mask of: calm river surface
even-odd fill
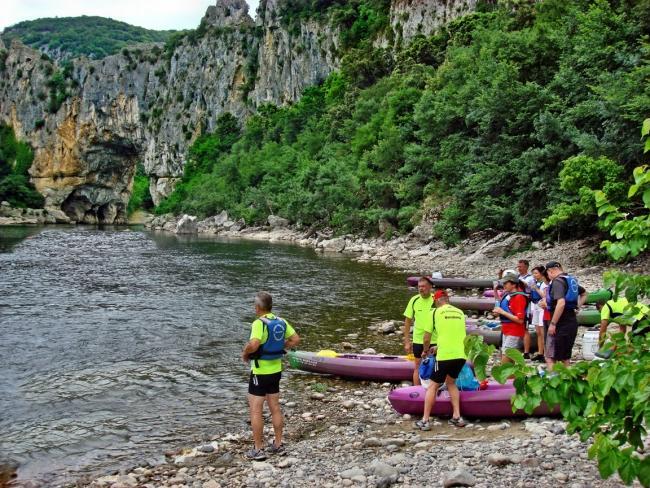
[[[400,317],[409,294],[404,285],[404,276],[377,265],[356,263],[342,256],[326,256],[295,246],[198,238],[189,239],[122,228],[100,230],[92,227],[0,227],[0,465],[17,464],[19,480],[54,486],[87,474],[101,474],[138,463],[161,461],[164,450],[194,443],[218,433],[245,426],[246,416],[245,400],[247,369],[238,356],[254,318],[252,302],[255,291],[265,289],[274,294],[276,312],[290,320],[304,339],[301,348],[315,350],[334,347],[349,333],[360,332],[359,345],[373,347],[373,336],[364,327],[373,321]]]

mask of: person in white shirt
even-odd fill
[[[524,259],[519,259],[517,266],[518,276],[524,290],[522,290],[530,296],[532,287],[535,283],[535,279],[529,271],[529,261]],[[525,332],[524,339],[524,356],[526,359],[530,359],[531,338],[530,332],[527,325]],[[528,324],[532,323],[531,307],[528,314]]]

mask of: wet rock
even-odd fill
[[[477,482],[476,478],[468,471],[464,469],[459,469],[449,474],[443,481],[443,486],[446,488],[450,487],[469,486],[474,486]]]
[[[380,329],[383,334],[387,334],[395,332],[396,328],[394,323],[393,321],[389,321],[381,324],[381,329]]]
[[[207,453],[211,453],[215,451],[215,449],[212,445],[208,444],[198,447],[197,450],[200,452]]]
[[[183,215],[178,222],[175,227],[174,232],[177,234],[195,234],[198,232],[197,221],[197,217],[188,215]]]
[[[324,251],[331,252],[343,252],[345,248],[346,243],[345,239],[341,238],[335,238],[333,239],[325,240],[321,241],[320,245]]]

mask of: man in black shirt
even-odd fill
[[[546,266],[549,277],[552,280],[547,291],[548,303],[551,314],[551,319],[547,335],[551,336],[552,350],[549,359],[552,364],[561,361],[568,367],[577,333],[578,327],[577,314],[581,306],[585,303],[587,296],[586,290],[579,284],[576,278],[565,273],[559,263],[551,260]]]

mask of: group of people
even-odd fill
[[[529,273],[529,261],[521,259],[517,264],[517,271],[511,270],[501,271],[498,281],[494,282],[495,308],[491,311],[500,319],[502,335],[501,347],[502,361],[511,361],[505,353],[509,349],[517,349],[523,352],[526,359],[545,362],[550,366],[559,361],[568,364],[576,337],[578,328],[577,312],[587,299],[586,291],[574,277],[565,273],[559,262],[552,261],[543,266],[537,266]],[[433,285],[429,278],[423,277],[418,280],[418,294],[411,298],[404,312],[404,349],[415,356],[414,384],[419,384],[418,370],[420,358],[425,356],[437,345],[440,328],[435,326],[435,297],[432,293]],[[529,325],[537,332],[537,355],[531,357],[531,337]]]
[[[551,367],[557,362],[569,363],[578,328],[577,312],[587,299],[586,291],[573,276],[565,273],[560,263],[553,261],[535,268],[529,274],[529,262],[521,259],[517,264],[517,272],[510,270],[500,272],[500,279],[494,283],[495,306],[492,311],[501,321],[501,359],[504,363],[511,360],[506,354],[507,349],[517,349],[523,352],[525,358],[544,361]],[[438,389],[444,384],[449,392],[453,413],[450,424],[461,427],[466,424],[460,415],[460,395],[455,382],[466,360],[464,345],[466,333],[466,317],[463,311],[451,305],[447,293],[441,289],[432,294],[433,284],[428,277],[421,277],[418,282],[418,294],[410,299],[404,312],[404,348],[407,354],[412,352],[414,359],[413,384],[420,384],[419,367],[421,359],[432,353],[436,354],[436,367],[426,392],[423,418],[415,423],[420,430],[430,430],[429,417],[434,405]],[[538,354],[530,358],[531,343],[529,324],[536,329]]]
[[[506,354],[507,349],[519,349],[527,360],[545,361],[550,369],[557,361],[568,365],[578,330],[577,313],[587,300],[587,293],[575,277],[566,273],[558,261],[550,261],[544,266],[538,266],[529,271],[529,261],[518,260],[517,270],[500,271],[499,280],[494,282],[495,307],[492,311],[501,321],[501,361],[506,362],[511,360]],[[445,290],[433,291],[433,283],[429,277],[421,277],[418,282],[418,294],[410,299],[404,312],[404,351],[414,356],[413,384],[420,385],[419,368],[422,358],[435,353],[436,365],[426,392],[423,418],[415,423],[420,430],[430,430],[430,416],[439,389],[444,385],[449,392],[453,413],[449,423],[458,427],[466,426],[460,414],[460,394],[455,382],[467,360],[465,352],[466,317],[463,311],[450,304],[450,298]],[[286,350],[298,345],[300,338],[288,322],[272,313],[273,299],[267,292],[258,292],[254,301],[256,319],[252,324],[250,337],[242,352],[242,360],[250,365],[248,396],[254,447],[245,454],[249,459],[264,460],[268,454],[281,454],[285,450],[282,442],[283,418],[279,401],[279,388],[282,369],[281,359]],[[635,333],[645,333],[649,330],[634,330],[637,322],[649,312],[645,305],[641,305],[637,316],[630,319],[624,311],[627,305],[625,297],[614,300],[611,296],[597,305],[601,311],[600,339],[603,343],[609,322],[617,322],[624,333],[626,325],[631,325]],[[270,410],[274,432],[274,440],[265,446],[263,436],[263,406],[266,401]],[[530,357],[531,339],[529,324],[537,333],[537,356]]]

